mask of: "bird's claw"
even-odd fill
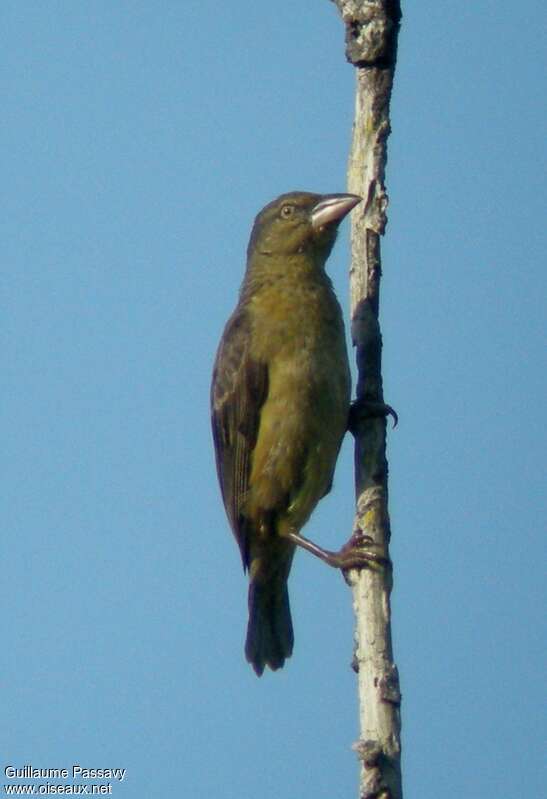
[[[363,419],[374,417],[384,417],[391,416],[393,419],[393,429],[398,425],[398,415],[394,409],[386,403],[362,399],[356,399],[350,406],[348,424],[348,428],[354,435],[357,431],[360,423]]]

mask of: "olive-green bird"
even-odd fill
[[[362,198],[349,194],[317,194],[293,191],[272,201],[256,217],[247,251],[247,266],[237,307],[225,327],[215,362],[211,394],[212,422],[218,474],[225,508],[240,549],[244,567],[249,573],[249,618],[245,648],[246,657],[259,676],[267,665],[274,670],[282,666],[294,647],[287,583],[295,548],[299,544],[336,567],[345,565],[339,553],[326,552],[299,534],[319,500],[329,492],[340,446],[347,427],[350,404],[350,374],[342,313],[324,266],[335,242],[338,224]]]

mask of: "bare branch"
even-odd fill
[[[387,139],[390,131],[389,108],[396,59],[397,37],[401,16],[400,2],[396,0],[333,0],[339,9],[346,27],[346,56],[356,68],[356,99],[353,138],[348,169],[348,190],[363,197],[365,201],[352,215],[351,320],[358,370],[357,400],[366,406],[378,408],[380,415],[362,415],[355,431],[355,477],[357,505],[353,532],[362,534],[372,547],[389,561],[388,467],[386,457],[386,423],[381,370],[382,341],[379,320],[379,305],[381,266],[380,238],[386,227],[387,194],[385,188],[385,169],[387,158]],[[400,695],[398,673],[393,660],[390,616],[391,566],[349,571],[348,581],[352,587],[356,624],[356,646],[354,666],[357,671],[360,707],[360,740],[354,745],[361,763],[360,799],[402,799],[400,725]]]

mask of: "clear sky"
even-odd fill
[[[304,553],[299,553],[289,582],[297,643],[285,670],[257,679],[242,655],[246,618],[246,579],[220,503],[209,428],[208,394],[212,360],[225,321],[235,304],[252,218],[265,203],[287,190],[343,191],[353,111],[354,70],[344,60],[343,27],[332,2],[192,2],[4,0],[0,13],[3,94],[0,145],[2,156],[3,520],[1,766],[126,768],[126,778],[111,789],[117,799],[213,796],[217,799],[357,796],[357,763],[350,746],[358,734],[352,651],[351,597],[341,577]],[[545,607],[545,116],[544,3],[405,3],[394,97],[388,168],[389,224],[383,247],[382,317],[386,400],[398,410],[401,424],[388,438],[395,587],[393,597],[394,641],[403,694],[403,764],[407,797],[506,799],[543,794]],[[348,539],[353,513],[352,451],[346,441],[333,488],[304,532],[332,548]],[[348,223],[328,265],[347,315]]]

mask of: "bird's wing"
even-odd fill
[[[251,455],[257,439],[261,407],[265,400],[268,389],[268,371],[267,366],[252,359],[250,353],[251,334],[249,317],[244,308],[235,311],[226,326],[217,355],[214,368],[211,395],[212,425],[217,468],[224,504],[234,533],[240,547],[244,568],[249,566],[248,547],[248,535],[242,511],[248,486]]]

